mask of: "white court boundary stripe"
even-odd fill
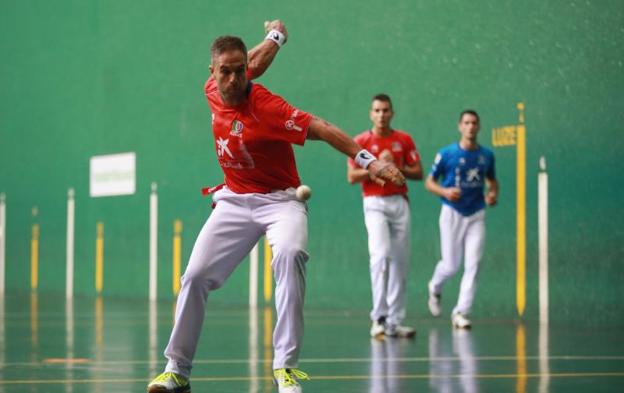
[[[424,379],[457,378],[496,379],[537,378],[546,376],[553,378],[572,378],[595,377],[624,377],[624,372],[581,372],[575,373],[571,372],[569,373],[550,373],[546,374],[534,373],[515,374],[511,373],[503,374],[407,374],[385,375],[345,375],[323,376],[311,376],[312,380],[363,380],[386,379]],[[123,383],[134,383],[147,382],[144,378],[112,379],[59,379],[37,380],[10,380],[0,381],[0,385],[63,384],[75,384],[98,383],[114,384]],[[192,382],[216,382],[264,380],[272,380],[273,378],[269,376],[255,377],[239,376],[237,377],[193,377]]]
[[[407,357],[385,358],[373,359],[369,357],[359,358],[318,358],[300,359],[299,363],[357,363],[380,362],[427,362],[450,361],[460,361],[464,359],[455,355],[454,357]],[[548,360],[564,360],[568,361],[579,360],[597,361],[604,360],[624,360],[624,355],[607,355],[603,356],[599,355],[594,356],[590,355],[560,355],[558,356],[549,356]],[[79,366],[92,365],[106,365],[149,364],[151,360],[121,360],[99,361],[89,359],[88,362],[78,364]],[[250,364],[250,358],[244,359],[204,359],[194,360],[192,364]],[[49,364],[43,360],[38,362],[8,362],[0,363],[0,367],[15,366],[59,366],[66,367],[66,363],[59,363]],[[469,358],[472,360],[489,361],[515,361],[519,358],[515,356],[477,356]],[[272,359],[267,359],[259,358],[251,361],[259,364],[272,362]],[[526,356],[522,359],[531,360],[540,360],[541,356]],[[166,361],[163,357],[162,362]]]

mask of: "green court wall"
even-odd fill
[[[182,219],[182,260],[187,263],[195,237],[211,211],[211,200],[200,197],[200,187],[221,183],[222,175],[215,158],[209,111],[201,88],[208,75],[210,41],[220,34],[239,34],[250,47],[263,38],[263,20],[279,18],[286,22],[291,38],[260,82],[304,110],[330,120],[353,136],[369,127],[367,112],[371,95],[382,91],[392,95],[396,112],[393,125],[412,134],[427,170],[439,148],[457,140],[456,123],[459,112],[467,107],[478,110],[482,119],[481,142],[492,147],[492,128],[518,123],[517,102],[526,104],[527,152],[527,303],[525,318],[538,318],[537,258],[537,164],[540,156],[546,157],[550,179],[550,302],[552,319],[624,320],[624,212],[623,165],[624,83],[624,9],[619,1],[586,2],[572,1],[411,1],[219,2],[215,1],[0,1],[0,103],[0,191],[7,195],[6,280],[7,290],[29,290],[31,225],[40,225],[40,291],[64,291],[67,188],[76,190],[75,293],[94,295],[96,223],[104,223],[104,296],[148,296],[149,200],[151,182],[157,183],[159,199],[158,286],[160,298],[171,299],[173,220]],[[300,176],[314,191],[309,207],[308,307],[367,308],[370,302],[367,247],[359,187],[347,185],[345,158],[321,142],[308,142],[304,148],[295,148]],[[516,155],[514,147],[494,148],[501,187],[500,204],[487,212],[488,235],[474,315],[493,318],[516,317]],[[439,257],[438,200],[424,190],[421,183],[410,183],[413,230],[408,302],[411,316],[426,315],[426,284]],[[89,198],[89,157],[129,151],[137,153],[137,192],[130,196]],[[211,295],[212,301],[235,305],[246,304],[248,265],[245,261],[223,288]],[[457,293],[459,275],[447,287],[443,297],[448,312]]]

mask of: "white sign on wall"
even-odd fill
[[[131,195],[135,193],[136,187],[136,156],[135,152],[115,154],[90,157],[90,196],[95,197],[125,195]]]

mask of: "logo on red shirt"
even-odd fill
[[[294,120],[297,116],[299,113],[299,111],[295,109],[289,119],[285,122],[285,126],[287,130],[293,130],[293,129],[299,132],[302,132],[302,128],[296,125],[295,121]]]
[[[219,157],[221,157],[226,153],[230,158],[234,158],[233,154],[232,153],[228,147],[229,139],[224,139],[220,137],[217,140],[217,145],[218,147],[217,152]]]
[[[236,136],[240,135],[242,132],[244,127],[243,123],[237,120],[234,120],[232,123],[230,134]]]

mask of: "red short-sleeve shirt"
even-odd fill
[[[300,186],[300,181],[291,144],[304,145],[312,116],[292,106],[281,97],[273,94],[262,85],[250,82],[247,100],[239,106],[227,106],[219,94],[215,80],[212,76],[205,84],[205,93],[212,112],[212,125],[218,161],[223,171],[227,187],[235,193],[265,193]]]
[[[389,136],[377,136],[370,130],[357,135],[354,139],[362,148],[366,149],[378,158],[381,153],[385,150],[391,151],[395,165],[399,168],[416,164],[420,161],[420,156],[410,135],[405,132],[393,129]],[[404,195],[407,193],[407,185],[397,186],[390,182],[386,182],[383,187],[370,180],[366,180],[361,183],[364,196],[375,196]],[[353,159],[349,158],[347,163],[353,168],[359,167]]]

